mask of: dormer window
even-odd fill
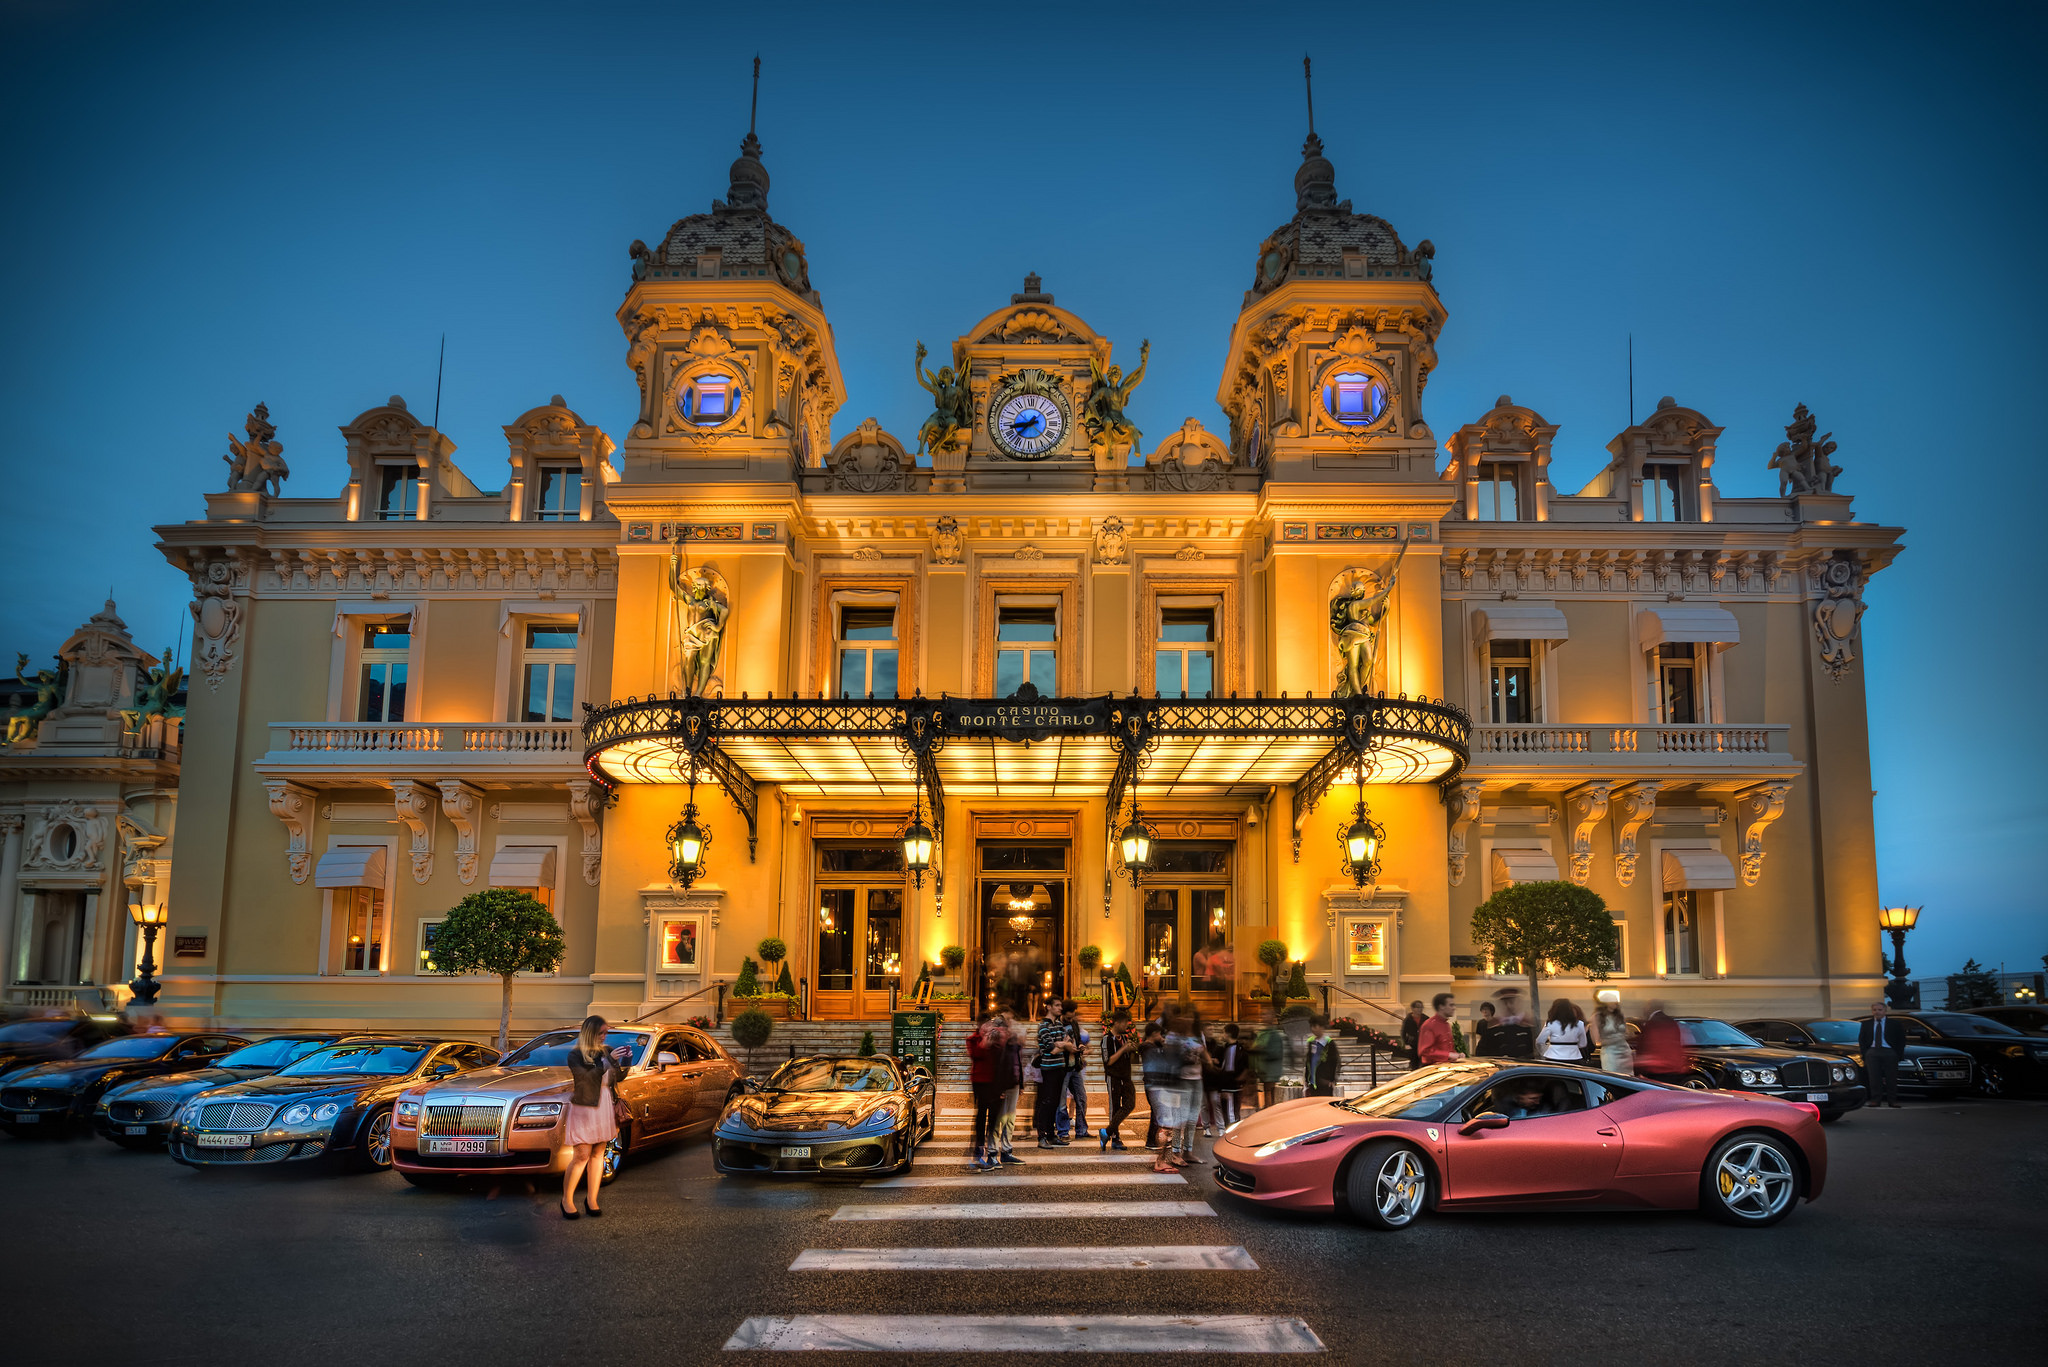
[[[1343,258],[1343,276],[1348,279],[1363,279],[1367,277],[1368,260],[1364,253],[1346,252]]]
[[[682,386],[677,399],[677,407],[684,421],[699,427],[718,427],[729,421],[738,410],[741,396],[741,388],[737,379],[728,373],[717,371],[708,371],[691,376]]]
[[[1386,410],[1387,392],[1384,384],[1376,375],[1354,372],[1343,372],[1331,376],[1324,386],[1323,397],[1325,407],[1333,419],[1348,426],[1368,426],[1380,420]]]
[[[582,470],[580,464],[545,464],[539,467],[540,495],[536,518],[542,521],[564,521],[581,520]]]
[[[409,462],[380,464],[378,468],[379,475],[378,520],[417,520],[419,513],[419,472],[416,463]]]
[[[1477,470],[1477,520],[1520,521],[1522,503],[1521,477],[1526,465],[1518,461],[1481,461]]]
[[[1643,520],[1658,522],[1692,520],[1693,513],[1686,495],[1689,466],[1681,463],[1652,462],[1643,465],[1642,492]]]

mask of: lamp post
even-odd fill
[[[1880,928],[1890,933],[1894,953],[1887,970],[1891,976],[1885,987],[1885,999],[1895,1009],[1912,1009],[1913,987],[1907,977],[1908,971],[1904,951],[1906,935],[1915,926],[1922,908],[1916,905],[1880,908],[1878,915]]]
[[[147,901],[139,899],[129,904],[130,917],[140,929],[143,939],[143,953],[137,976],[129,984],[135,1000],[147,1005],[154,1005],[161,986],[155,976],[156,966],[153,956],[153,948],[159,931],[165,921],[166,909],[162,901]]]

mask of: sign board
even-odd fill
[[[174,956],[180,958],[205,958],[207,954],[208,935],[202,934],[190,935],[182,934],[174,936]]]
[[[1378,974],[1387,972],[1386,943],[1387,922],[1381,918],[1347,918],[1345,924],[1346,973],[1351,974]]]
[[[1483,956],[1475,955],[1454,955],[1449,956],[1449,965],[1454,970],[1483,971],[1484,966]]]
[[[1008,741],[1039,741],[1054,735],[1108,735],[1110,703],[1106,698],[1066,700],[1044,699],[1022,694],[1007,700],[987,701],[945,698],[939,702],[940,724],[945,735],[988,735]]]
[[[905,1062],[922,1064],[936,1077],[938,1068],[937,1054],[941,1017],[940,1013],[931,1011],[900,1011],[892,1014],[892,1035],[891,1052]]]

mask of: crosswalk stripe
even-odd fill
[[[1042,1164],[1072,1164],[1149,1163],[1156,1160],[1151,1153],[1111,1152],[1091,1151],[1087,1153],[1040,1153],[1034,1151],[1028,1159],[1023,1160],[1025,1166],[1036,1166]],[[956,1160],[948,1160],[931,1156],[920,1155],[919,1164],[955,1161],[963,1164],[970,1160],[963,1156]]]
[[[1033,1271],[1135,1270],[1140,1271],[1210,1270],[1256,1271],[1258,1267],[1245,1248],[1235,1245],[1091,1246],[869,1248],[805,1249],[791,1265],[789,1271]]]
[[[913,1175],[868,1180],[861,1184],[863,1188],[888,1189],[922,1187],[1098,1186],[1150,1184],[1184,1184],[1184,1178],[1178,1173],[1158,1173],[1147,1171],[1135,1173],[1092,1174],[1074,1173],[1049,1173],[1042,1175],[1006,1173],[946,1175]]]
[[[961,1316],[919,1315],[804,1315],[751,1317],[725,1343],[726,1350],[925,1352],[1234,1352],[1309,1353],[1326,1351],[1323,1343],[1299,1318],[1245,1315]]]
[[[901,1204],[875,1203],[839,1207],[829,1219],[834,1222],[979,1220],[996,1219],[1052,1220],[1213,1217],[1217,1212],[1205,1201],[1135,1201],[1019,1201]]]

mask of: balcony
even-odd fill
[[[330,786],[357,781],[382,784],[395,776],[426,778],[469,777],[494,785],[557,784],[582,776],[583,736],[578,723],[428,723],[391,725],[371,723],[321,724],[274,723],[270,727],[269,749],[255,765],[266,777],[294,778]]]
[[[1586,780],[1666,779],[1707,791],[1732,791],[1763,781],[1792,778],[1805,768],[1790,752],[1788,725],[1652,724],[1608,724],[1574,725],[1474,725],[1467,780],[1483,780],[1487,788],[1565,788]]]

